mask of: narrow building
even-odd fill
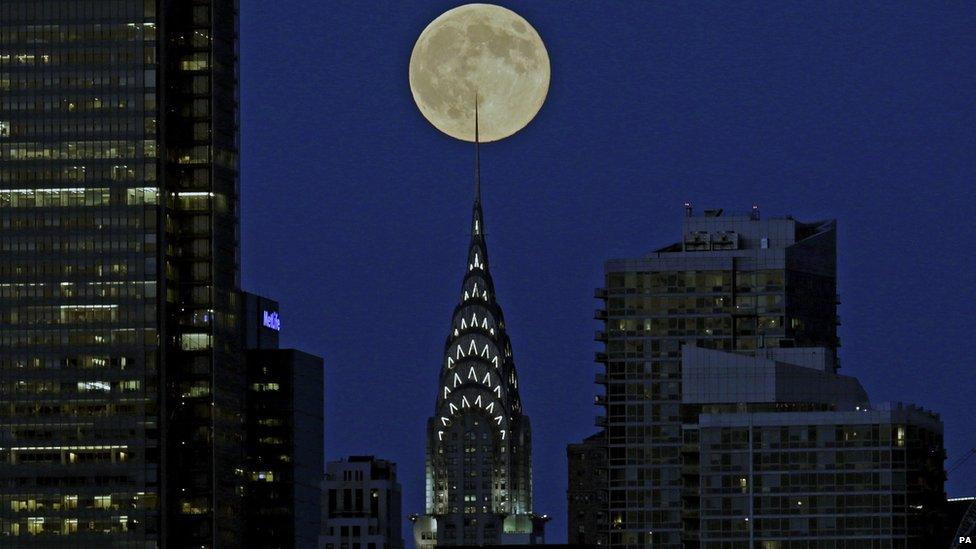
[[[568,470],[567,511],[567,538],[569,543],[585,547],[605,545],[608,531],[607,516],[607,487],[608,486],[606,432],[600,431],[578,443],[567,445]]]
[[[243,468],[243,486],[245,518],[243,547],[247,549],[298,549],[316,546],[321,527],[321,506],[320,483],[324,468],[323,412],[324,398],[324,371],[322,358],[297,350],[279,348],[279,336],[282,325],[277,301],[245,292],[243,314],[246,378],[244,429],[245,449]]]

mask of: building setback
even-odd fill
[[[837,373],[836,229],[833,221],[802,223],[789,217],[761,219],[757,209],[743,215],[727,215],[718,209],[696,216],[687,206],[681,241],[637,259],[607,261],[605,287],[596,291],[606,306],[595,314],[605,324],[595,337],[606,346],[595,358],[606,367],[596,380],[607,388],[596,400],[607,412],[596,423],[607,428],[608,542],[615,547],[731,547],[763,542],[765,547],[785,547],[783,533],[808,535],[808,542],[852,543],[852,531],[883,540],[878,547],[896,547],[917,541],[924,529],[920,521],[943,497],[941,422],[931,413],[903,407],[892,413],[871,406],[857,380]],[[771,484],[759,495],[759,484],[772,478],[741,468],[753,463],[726,449],[730,435],[740,445],[744,435],[774,437],[762,424],[767,423],[781,437],[801,436],[796,445],[820,456],[806,459],[842,460],[852,469],[875,469],[866,476],[851,476],[858,505],[871,506],[884,517],[862,523],[839,518],[846,500],[815,499],[825,517],[834,517],[832,530],[810,522],[805,514],[788,508],[790,488],[781,493]],[[758,459],[782,460],[782,479],[800,491],[813,487],[811,474],[788,475],[801,453],[773,446]],[[877,445],[867,452],[843,438],[867,433]],[[904,429],[906,446],[880,449],[899,433]],[[897,484],[906,474],[919,482],[910,488]],[[783,515],[762,516],[759,509],[776,510]],[[828,443],[848,446],[835,450],[817,446]],[[816,466],[830,469],[829,461]]]
[[[367,456],[351,456],[344,460],[329,462],[322,488],[322,527],[318,545],[319,549],[400,549],[404,547],[401,522],[401,488],[396,476],[396,465],[389,461]]]

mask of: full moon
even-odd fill
[[[431,22],[423,31],[414,46],[409,65],[409,81],[413,97],[423,116],[439,130],[455,138],[466,141],[475,141],[475,101],[477,96],[480,142],[488,142],[503,139],[525,127],[537,114],[547,95],[550,78],[550,64],[547,51],[538,33],[525,19],[507,8],[488,4],[468,4],[447,11]]]

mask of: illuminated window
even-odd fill
[[[28,517],[27,522],[28,532],[31,534],[40,534],[44,532],[44,517]]]
[[[209,53],[196,53],[181,59],[181,69],[185,71],[194,71],[207,69],[209,62]]]
[[[208,334],[181,334],[181,348],[184,350],[205,350],[211,348],[211,336]]]
[[[109,509],[112,507],[111,496],[94,496],[94,507],[97,509]]]
[[[253,383],[250,388],[254,391],[262,392],[269,391],[278,391],[280,388],[278,383]]]
[[[10,124],[8,121],[4,121],[0,120],[0,138],[6,138],[10,136]]]
[[[110,392],[111,388],[111,384],[107,381],[88,381],[84,382],[77,382],[77,388],[78,392]]]

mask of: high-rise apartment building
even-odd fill
[[[455,308],[440,370],[434,414],[427,422],[426,486],[426,515],[413,523],[417,547],[542,543],[544,519],[534,515],[532,509],[531,438],[529,419],[523,412],[512,349],[490,272],[479,183],[474,202],[465,274],[461,285],[460,298]]]
[[[328,463],[322,489],[322,527],[318,545],[319,549],[400,549],[404,547],[401,522],[401,488],[397,479],[395,463],[370,456],[351,456],[346,459]]]
[[[858,543],[857,535],[877,537],[883,547],[898,547],[920,539],[924,515],[910,505],[934,506],[942,494],[942,434],[938,417],[920,410],[889,412],[871,406],[857,380],[837,374],[836,234],[834,221],[802,223],[788,217],[761,219],[757,209],[743,215],[727,215],[717,209],[696,217],[687,206],[681,241],[637,259],[608,261],[605,267],[605,287],[596,291],[607,306],[595,314],[606,326],[595,336],[606,345],[596,358],[606,369],[596,380],[607,388],[596,400],[608,413],[596,422],[607,428],[609,516],[608,541],[613,547],[721,547],[764,543],[763,547],[782,547],[789,535],[804,535],[805,542]],[[814,498],[823,518],[789,508],[788,497],[813,491],[815,483],[854,481],[852,500]],[[877,511],[878,521],[841,517],[851,508]],[[755,471],[760,465],[740,454],[749,449],[771,464],[767,475]],[[794,466],[831,471],[831,479],[793,470]],[[787,441],[766,447],[748,436]],[[844,437],[869,437],[863,448]],[[870,474],[846,477],[849,468]],[[897,436],[904,431],[905,448],[897,446]]]
[[[833,221],[808,224],[785,218],[761,220],[757,212],[727,217],[721,210],[707,211],[704,216],[693,216],[690,210],[684,219],[682,240],[638,259],[607,261],[605,286],[596,293],[607,305],[595,315],[605,322],[605,329],[597,333],[597,339],[605,342],[605,351],[597,353],[597,361],[606,364],[606,398],[611,544],[618,547],[680,546],[682,535],[682,467],[681,350],[683,345],[728,350],[748,350],[795,345],[819,345],[835,348],[836,301],[835,232]]]
[[[133,547],[240,547],[243,541],[243,475],[245,384],[239,291],[237,0],[3,0],[0,4],[0,546]]]

